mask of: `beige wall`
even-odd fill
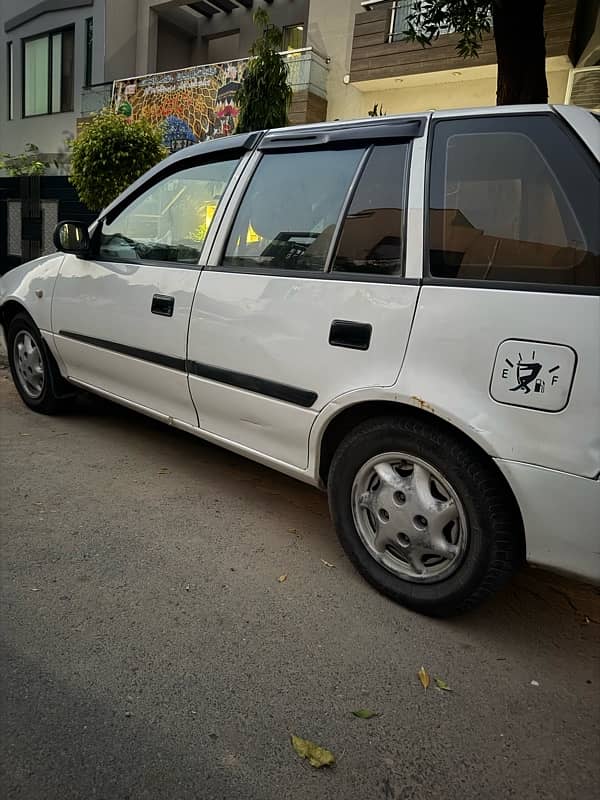
[[[136,45],[136,58],[135,69],[131,72],[129,77],[137,75],[143,75],[156,71],[157,57],[157,39],[158,21],[156,12],[152,9],[153,0],[139,0],[138,5],[136,26],[137,30]]]
[[[189,67],[192,63],[193,38],[187,35],[178,27],[163,19],[158,18],[157,23],[157,45],[156,68],[158,72]]]
[[[549,103],[563,104],[565,101],[566,92],[569,74],[569,70],[548,73],[547,77],[548,81],[549,97]]]
[[[496,77],[488,77],[483,79],[425,85],[360,93],[358,101],[344,109],[345,113],[337,115],[342,118],[363,117],[377,104],[382,106],[387,115],[439,109],[448,109],[465,107],[492,106],[496,105]],[[549,103],[564,103],[569,70],[548,72]]]
[[[129,76],[135,74],[136,60],[136,30],[138,18],[138,0],[106,0],[105,35],[105,59],[104,80],[108,81]]]
[[[307,46],[312,46],[322,55],[330,58],[327,91],[328,106],[327,119],[346,118],[355,116],[354,110],[361,107],[361,93],[353,86],[343,84],[344,75],[349,74],[350,57],[355,15],[361,10],[360,0],[311,0],[309,7],[307,39]]]

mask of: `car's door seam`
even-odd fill
[[[199,266],[198,274],[194,290],[192,295],[188,317],[186,332],[185,349],[185,363],[186,381],[192,405],[196,414],[197,425],[200,429],[200,417],[198,409],[195,403],[191,389],[190,381],[189,360],[189,353],[190,333],[192,316],[197,292],[200,279],[203,269]]]

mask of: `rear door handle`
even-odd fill
[[[174,298],[171,296],[156,294],[152,297],[151,313],[163,316],[172,317],[174,309]]]
[[[331,325],[329,335],[329,344],[334,346],[360,350],[367,350],[370,345],[372,330],[372,324],[343,320],[334,320]]]

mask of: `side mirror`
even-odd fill
[[[89,254],[91,245],[87,226],[81,222],[71,221],[63,221],[58,224],[54,230],[53,239],[54,244],[58,251],[84,257]]]

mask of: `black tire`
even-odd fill
[[[7,335],[7,345],[9,365],[14,383],[24,403],[31,409],[37,412],[50,415],[61,413],[69,407],[76,393],[73,387],[64,380],[52,355],[39,330],[31,318],[26,313],[19,313],[13,317],[8,326]],[[39,394],[30,388],[19,371],[15,345],[16,340],[22,338],[25,334],[29,335],[35,344],[43,372],[42,386]]]
[[[339,539],[347,555],[361,574],[380,591],[406,607],[431,616],[444,617],[459,613],[477,605],[508,581],[524,559],[524,539],[520,517],[515,501],[491,461],[475,447],[448,432],[445,428],[418,418],[409,416],[376,419],[363,423],[350,432],[337,449],[332,462],[328,482],[329,505]],[[389,452],[404,453],[426,462],[438,471],[452,488],[462,507],[466,524],[465,549],[452,572],[428,583],[416,582],[396,573],[379,563],[367,548],[358,531],[352,509],[352,492],[355,478],[363,466],[371,459]]]

